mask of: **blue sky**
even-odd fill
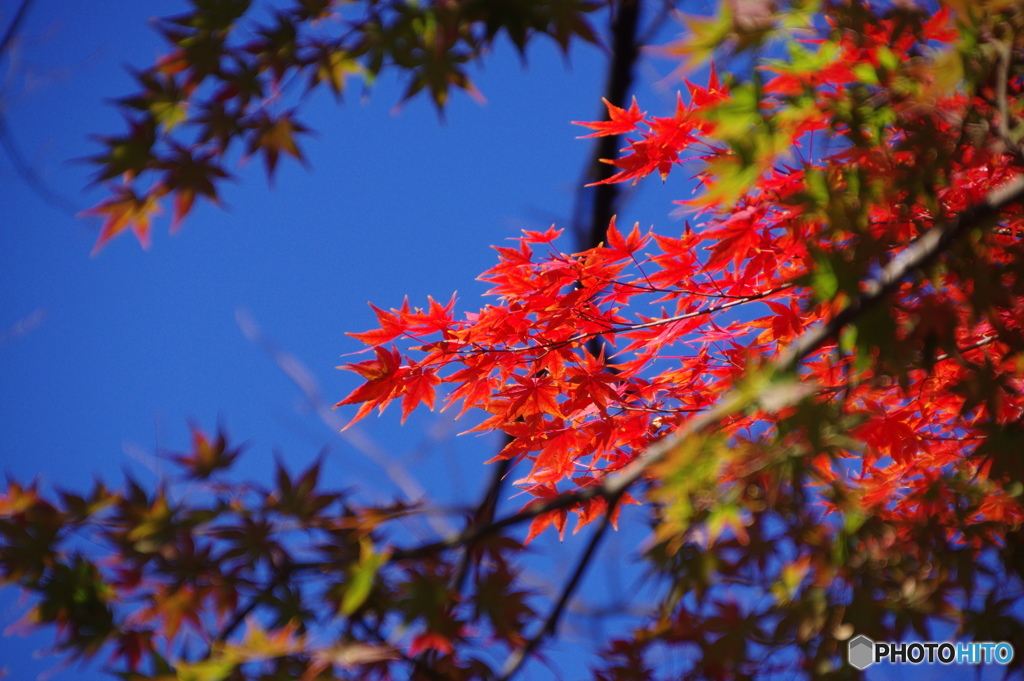
[[[307,103],[300,118],[319,133],[302,144],[312,172],[285,160],[271,190],[257,162],[241,168],[223,194],[226,210],[201,203],[176,236],[167,235],[167,219],[157,222],[151,251],[143,252],[132,237],[121,237],[90,258],[100,224],[73,216],[103,198],[101,191],[87,188],[92,168],[72,160],[99,152],[89,135],[118,133],[122,125],[108,100],[131,92],[133,83],[124,67],[150,65],[162,47],[147,18],[180,12],[185,3],[167,0],[129,1],[41,0],[35,3],[12,54],[0,65],[5,78],[0,107],[17,147],[46,186],[67,199],[71,208],[44,199],[19,177],[6,153],[0,162],[0,469],[17,480],[39,477],[52,486],[85,487],[94,475],[118,485],[123,468],[150,482],[166,465],[159,453],[187,448],[189,419],[212,431],[220,421],[234,439],[249,442],[241,470],[256,479],[269,476],[275,451],[295,470],[306,466],[326,447],[326,481],[363,490],[369,499],[394,496],[396,487],[352,444],[340,438],[311,411],[284,371],[238,327],[239,314],[254,320],[266,337],[307,367],[330,405],[354,388],[354,378],[333,368],[361,346],[343,333],[371,328],[375,321],[367,301],[386,307],[459,293],[460,310],[476,309],[485,287],[474,278],[494,262],[491,246],[528,229],[567,225],[590,144],[574,138],[585,131],[568,122],[598,118],[606,58],[594,48],[575,49],[567,65],[552,42],[541,39],[530,49],[528,69],[505,43],[473,74],[488,103],[455,96],[442,125],[428,101],[419,98],[392,114],[402,86],[385,77],[366,101],[354,90],[340,108],[325,96]],[[493,437],[453,437],[465,427],[442,414],[416,414],[399,430],[397,413],[367,420],[357,431],[402,465],[441,503],[472,502],[497,444]],[[45,653],[50,635],[0,639],[0,666],[14,679],[100,677],[94,670],[58,670]],[[683,228],[670,214],[672,199],[684,198],[682,173],[662,188],[650,181],[619,219],[671,233]],[[644,62],[638,72],[644,109],[668,112],[674,108],[675,84],[657,81],[672,71],[672,64]],[[610,594],[631,586],[630,579],[599,569],[592,578],[590,591]],[[7,627],[21,610],[14,593],[0,591],[0,626]],[[622,556],[634,552],[628,537],[615,536],[606,549]],[[6,26],[17,2],[0,3],[0,25]],[[542,537],[539,550],[555,549],[555,538]],[[504,508],[517,509],[523,500],[511,499]]]
[[[375,322],[367,301],[386,307],[459,292],[462,309],[475,308],[485,287],[474,278],[494,262],[490,245],[568,215],[581,165],[589,149],[569,120],[597,116],[603,58],[593,49],[575,55],[569,71],[550,44],[531,51],[532,68],[524,73],[510,50],[501,50],[477,76],[489,103],[481,107],[467,98],[456,98],[441,125],[428,102],[417,99],[392,116],[399,88],[385,78],[366,103],[355,96],[339,108],[327,97],[308,102],[302,118],[319,133],[303,142],[312,172],[285,161],[271,190],[257,162],[247,164],[224,192],[227,211],[203,204],[174,237],[158,222],[152,250],[144,253],[131,236],[120,238],[90,259],[99,221],[80,220],[46,202],[19,180],[6,157],[0,167],[0,197],[4,218],[0,329],[26,319],[41,320],[29,332],[7,341],[0,352],[4,428],[0,451],[23,453],[5,458],[4,468],[20,479],[43,471],[48,479],[69,482],[121,467],[125,442],[145,449],[183,445],[186,417],[211,426],[219,415],[232,433],[253,440],[253,451],[277,444],[287,451],[311,446],[310,435],[290,424],[297,394],[281,371],[238,330],[235,312],[245,308],[265,333],[311,368],[331,403],[355,386],[350,377],[333,369],[344,354],[361,348],[343,332],[365,330]],[[181,2],[38,3],[34,6],[17,51],[17,69],[3,95],[4,114],[19,148],[45,183],[83,210],[103,198],[100,190],[84,191],[92,168],[70,161],[99,151],[88,135],[120,131],[119,115],[104,100],[132,91],[123,64],[150,64],[161,47],[146,17],[180,10]]]
[[[491,244],[555,223],[566,225],[590,147],[570,121],[598,118],[606,57],[594,48],[576,49],[567,63],[551,41],[537,40],[525,71],[513,49],[505,43],[473,74],[488,103],[456,95],[442,124],[428,101],[418,98],[392,113],[403,86],[385,77],[365,101],[355,89],[340,108],[327,95],[311,99],[300,118],[318,132],[302,144],[312,172],[284,160],[271,190],[257,160],[241,168],[223,194],[226,210],[202,203],[176,235],[167,235],[168,219],[158,221],[151,250],[144,253],[131,236],[121,237],[90,258],[100,223],[73,215],[104,198],[100,189],[86,189],[93,168],[74,160],[100,151],[90,135],[121,132],[119,116],[107,100],[130,93],[134,85],[124,66],[150,65],[163,47],[146,20],[183,11],[183,2],[41,0],[34,4],[10,58],[1,65],[6,79],[0,106],[17,148],[41,180],[72,206],[44,199],[23,182],[5,153],[0,159],[0,332],[22,328],[0,344],[0,469],[18,481],[39,477],[50,486],[83,487],[95,476],[119,485],[123,468],[150,482],[167,465],[158,453],[187,448],[189,419],[212,431],[219,421],[236,440],[249,442],[241,472],[257,479],[269,476],[275,451],[295,470],[307,465],[327,446],[326,482],[362,489],[370,499],[397,494],[379,468],[320,421],[282,370],[238,328],[240,310],[258,324],[263,334],[306,366],[331,405],[355,387],[354,378],[333,368],[361,346],[343,333],[366,330],[376,321],[367,301],[386,307],[459,293],[460,309],[475,310],[486,287],[474,279],[494,262]],[[441,414],[416,414],[399,430],[395,413],[367,420],[359,432],[411,472],[439,503],[473,502],[497,443],[492,437],[453,437],[466,427]],[[18,680],[56,673],[55,678],[83,678],[79,669],[59,671],[45,653],[47,634],[26,639],[0,636],[0,667]],[[669,225],[672,194],[657,192],[647,217]],[[12,591],[0,592],[0,627],[8,626],[21,610]],[[645,93],[645,105],[672,110],[675,89]],[[17,3],[0,4],[0,25],[6,26]],[[672,69],[643,65],[648,83]],[[505,508],[517,509],[524,500],[511,499]]]

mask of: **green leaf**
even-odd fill
[[[194,663],[181,663],[177,665],[176,672],[178,681],[221,681],[229,676],[238,664],[232,659],[209,659]]]
[[[839,280],[832,260],[823,253],[816,253],[814,257],[817,265],[811,275],[812,286],[819,301],[828,301],[833,299],[838,292],[839,288]]]
[[[362,606],[370,595],[378,571],[388,560],[390,551],[375,554],[372,542],[368,538],[360,541],[360,560],[350,571],[351,578],[345,590],[341,606],[341,612],[347,616],[352,614]]]

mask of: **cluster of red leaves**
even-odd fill
[[[598,131],[584,138],[637,133],[641,136],[638,141],[630,141],[627,155],[604,161],[620,169],[616,174],[596,184],[608,184],[632,180],[634,184],[640,179],[657,171],[664,181],[674,165],[681,163],[680,154],[687,150],[692,154],[701,137],[712,130],[712,124],[697,113],[728,100],[729,90],[720,81],[712,64],[707,88],[686,82],[689,93],[689,104],[684,104],[681,94],[678,98],[675,115],[671,117],[648,117],[638,109],[635,97],[628,111],[604,101],[609,110],[610,122],[574,122]],[[647,125],[647,131],[637,128],[640,123]]]
[[[833,41],[813,41],[786,69],[773,64],[752,110],[745,101],[751,89],[731,92],[712,69],[707,88],[688,83],[689,99],[668,119],[610,105],[608,122],[582,123],[600,135],[634,134],[610,182],[633,181],[689,163],[708,189],[699,201],[706,219],[675,237],[622,231],[612,222],[605,245],[568,256],[553,248],[560,231],[526,232],[515,247],[497,247],[499,263],[482,276],[501,301],[458,320],[451,304],[377,311],[381,328],[353,336],[372,346],[376,359],[345,365],[367,381],[337,405],[361,404],[356,419],[401,397],[403,418],[420,403],[433,408],[437,386],[451,386],[443,405],[481,409],[487,417],[471,431],[500,430],[513,437],[497,459],[530,460],[530,470],[518,483],[541,500],[554,494],[563,480],[579,489],[622,467],[667,433],[718,400],[737,380],[778,355],[806,330],[841,309],[879,269],[914,238],[984,199],[988,192],[1021,172],[1019,159],[991,138],[981,145],[964,142],[963,126],[998,117],[991,84],[968,92],[942,84],[942,65],[899,55],[940,54],[959,37],[948,9],[930,16],[908,11],[872,21],[866,33],[835,31]],[[1024,282],[1020,277],[1022,218],[1011,215],[952,254],[928,278],[907,280],[885,310],[858,321],[801,364],[799,379],[814,388],[814,401],[835,406],[854,439],[812,460],[809,471],[816,484],[849,489],[863,507],[908,527],[936,521],[962,540],[966,525],[1002,528],[1024,520],[1021,504],[1002,484],[1021,479],[1009,447],[988,435],[1024,421],[1022,333]],[[760,411],[720,425],[730,442],[771,442],[793,410]],[[974,480],[970,511],[935,494],[936,479]],[[836,141],[816,158],[803,151],[825,129]],[[530,536],[552,521],[562,531],[565,514],[537,519]],[[574,507],[582,525],[598,515],[586,502]],[[1016,98],[1024,82],[1012,79],[1009,97]],[[820,442],[820,435],[803,433],[806,442]],[[980,531],[971,541],[998,536]]]

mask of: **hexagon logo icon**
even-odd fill
[[[848,660],[851,666],[859,670],[863,670],[873,663],[874,651],[874,642],[866,636],[859,635],[849,641],[848,646]]]

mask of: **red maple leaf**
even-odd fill
[[[598,131],[580,138],[588,138],[626,134],[634,131],[639,123],[644,120],[645,113],[640,113],[635,96],[628,111],[613,104],[606,99],[601,99],[608,108],[610,120],[602,122],[589,122],[573,121],[573,124],[584,126]]]

